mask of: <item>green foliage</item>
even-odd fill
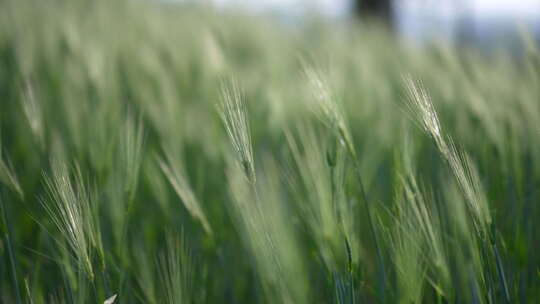
[[[540,247],[538,189],[540,175],[540,50],[524,38],[525,54],[518,58],[502,53],[486,57],[474,51],[437,44],[411,49],[374,25],[343,25],[307,18],[297,30],[263,17],[257,19],[226,10],[218,12],[202,4],[132,1],[52,1],[8,0],[0,3],[0,291],[0,303],[446,303],[535,303],[540,301]]]

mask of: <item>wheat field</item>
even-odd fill
[[[9,0],[0,2],[0,303],[483,303],[540,303],[540,232],[540,104],[540,52],[525,31],[522,38],[524,53],[518,57],[502,52],[486,56],[475,50],[437,43],[420,47],[403,42],[377,24],[337,24],[315,18],[291,25],[230,10],[216,10],[204,5],[143,1],[49,1]]]

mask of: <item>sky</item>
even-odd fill
[[[470,38],[488,40],[495,42],[500,41],[504,42],[509,36],[519,36],[520,25],[529,30],[538,32],[540,28],[540,0],[401,0],[396,2],[397,22],[399,31],[405,36],[419,41],[443,38],[447,40],[461,39],[464,28],[469,32]]]
[[[473,4],[473,9],[476,13],[489,14],[508,14],[512,15],[533,16],[540,16],[540,0],[475,0],[470,2],[474,3]]]
[[[350,0],[212,0],[216,5],[220,6],[233,4],[234,5],[239,5],[256,11],[265,10],[269,10],[293,14],[301,14],[308,10],[316,9],[319,12],[332,17],[345,15],[350,9]]]

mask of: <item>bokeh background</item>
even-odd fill
[[[477,47],[488,53],[493,51],[493,48],[506,50],[517,53],[521,50],[519,46],[521,32],[529,32],[536,41],[540,41],[540,2],[535,0],[444,0],[440,1],[432,0],[369,0],[365,1],[343,0],[317,0],[313,1],[293,0],[263,0],[259,1],[239,0],[215,0],[208,2],[218,7],[242,9],[253,14],[267,14],[287,20],[293,19],[297,22],[309,15],[316,14],[337,22],[352,18],[363,20],[376,18],[385,23],[396,33],[407,40],[417,43],[427,43],[435,41],[443,41],[449,43]]]

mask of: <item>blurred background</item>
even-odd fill
[[[525,32],[538,44],[540,40],[540,1],[536,0],[402,0],[398,1],[388,0],[260,0],[256,1],[246,0],[205,0],[218,7],[228,9],[242,9],[251,13],[272,15],[287,21],[301,22],[301,18],[315,14],[337,22],[350,20],[355,17],[360,20],[377,19],[388,26],[390,30],[409,41],[417,43],[429,43],[435,41],[440,41],[453,44],[478,48],[487,53],[502,49],[515,53],[520,53],[519,42]],[[172,2],[177,2],[183,0],[168,0]]]

